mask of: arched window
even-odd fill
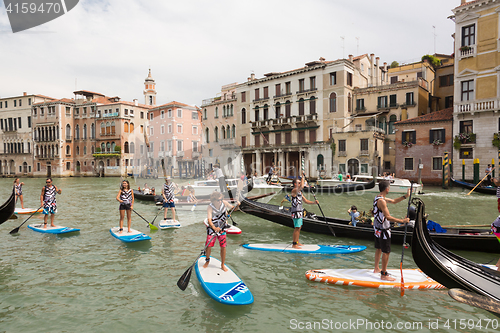
[[[388,134],[385,132],[387,132],[387,128],[386,117],[384,116],[380,116],[378,119],[378,127],[384,131],[384,133]]]
[[[393,114],[394,115],[391,115],[389,119],[388,130],[388,134],[394,134],[394,124],[397,120],[397,116]]]
[[[129,153],[129,144],[130,143],[126,142],[124,144],[124,153]]]
[[[111,132],[111,126],[110,122],[106,122],[106,133],[108,136]]]
[[[207,128],[206,127],[205,134],[206,143],[207,143],[211,142],[209,140],[209,129]]]
[[[227,124],[226,133],[227,138],[231,138],[231,133],[229,124],[228,126]]]
[[[105,152],[106,151],[106,147],[105,143],[101,143],[101,152]]]
[[[67,123],[65,132],[66,138],[67,140],[71,139],[71,126],[68,124]]]
[[[129,147],[130,154],[131,152],[132,154],[135,153],[135,146],[134,142],[130,142]]]
[[[87,138],[87,126],[88,125],[84,124],[83,129],[83,139],[86,140]]]
[[[127,133],[129,132],[129,125],[126,121],[124,124],[124,132]]]
[[[288,99],[285,103],[285,117],[291,117],[291,104],[289,100]]]
[[[255,121],[259,121],[260,120],[259,117],[259,108],[257,105],[255,108]]]
[[[83,148],[83,155],[86,155],[87,153],[87,148],[85,145]]]
[[[231,103],[230,110],[230,115],[233,116],[234,114],[233,106]]]
[[[105,135],[105,131],[106,127],[104,122],[102,122],[101,125],[101,135]]]
[[[330,94],[329,99],[329,112],[336,112],[337,110],[336,103],[337,105],[337,99],[336,92],[335,94],[334,92]]]
[[[241,124],[245,124],[246,122],[246,110],[244,107],[241,111],[241,115],[242,119],[241,117],[242,120]]]
[[[223,117],[226,117],[226,106],[223,106]]]
[[[91,125],[91,139],[95,139],[95,133],[96,135],[95,130],[95,126],[93,122]]]
[[[115,142],[112,142],[111,145],[111,152],[115,152],[115,148],[116,146]]]
[[[298,103],[299,103],[298,105],[299,111],[299,115],[304,115],[304,100],[305,99],[301,98]]]
[[[79,155],[80,153],[80,149],[78,145],[76,148],[76,155]]]
[[[79,133],[79,126],[78,123],[75,127],[75,140],[78,140],[80,138]]]
[[[316,114],[316,99],[313,95],[310,99],[309,105],[310,113],[311,114]]]
[[[70,155],[70,147],[68,144],[66,147],[66,155]]]
[[[214,141],[217,142],[218,142],[218,127],[215,127],[214,132]]]
[[[268,105],[266,104],[264,105],[263,114],[263,120],[265,120],[269,119],[268,110]]]
[[[317,170],[323,170],[324,160],[324,158],[322,154],[319,154],[317,157]]]
[[[107,152],[111,152],[111,144],[108,142],[106,145],[106,150]]]
[[[130,123],[130,133],[133,133],[134,129],[134,123]]]
[[[281,106],[280,102],[277,102],[275,106],[275,117],[276,119],[280,117],[281,116],[280,111],[281,113]]]
[[[216,107],[215,110],[215,116],[213,117],[218,118],[218,107]]]
[[[236,134],[236,127],[233,123],[232,128],[232,138],[235,138]]]
[[[111,123],[111,134],[115,135],[113,134],[115,134],[115,123],[113,120]]]
[[[221,133],[222,139],[226,139],[226,131],[224,126],[221,126]]]

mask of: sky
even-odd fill
[[[144,81],[150,68],[156,83],[158,105],[174,101],[200,106],[203,100],[217,96],[222,86],[233,82],[243,83],[253,72],[259,79],[267,72],[282,72],[302,67],[306,63],[323,57],[328,61],[368,53],[380,57],[380,62],[412,63],[419,60],[424,54],[453,54],[454,22],[446,17],[453,14],[452,9],[460,5],[460,0],[420,1],[396,0],[353,0],[349,1],[327,0],[255,0],[249,1],[227,0],[139,0],[80,0],[76,7],[59,18],[23,32],[12,33],[4,2],[0,0],[0,98],[30,94],[41,94],[56,98],[72,98],[74,90],[89,90],[109,96],[118,96],[127,101],[138,100],[144,104]]]

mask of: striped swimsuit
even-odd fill
[[[21,196],[22,194],[22,186],[21,184],[17,184],[15,185],[16,191],[16,195]]]
[[[120,204],[131,206],[130,205],[132,202],[132,191],[130,188],[128,191],[124,190],[121,190],[120,196],[120,200],[124,201]]]
[[[300,191],[299,191],[296,197],[291,196],[291,206],[292,204],[291,210],[291,214],[292,218],[296,219],[299,218],[303,218],[302,196],[302,192]]]
[[[227,213],[226,215],[227,210],[226,207],[222,201],[220,208],[218,210],[211,202],[210,206],[212,209],[212,222],[214,226],[222,229],[226,224]],[[207,227],[207,235],[213,235],[214,231],[211,227]],[[224,231],[221,235],[225,235]]]
[[[171,203],[174,202],[174,189],[173,184],[167,185],[169,184],[164,184],[163,190],[166,200],[167,203]]]
[[[388,239],[391,237],[390,228],[390,223],[384,215],[382,211],[380,211],[377,205],[379,199],[384,198],[380,196],[376,196],[374,202],[373,206],[374,222],[374,227],[375,235],[377,238]]]
[[[51,209],[54,211],[57,209],[56,198],[56,188],[54,185],[48,186],[46,184],[45,188],[44,195],[43,203],[44,201],[44,208]]]

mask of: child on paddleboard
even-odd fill
[[[125,211],[127,212],[127,222],[128,232],[131,233],[131,214],[133,207],[134,201],[134,197],[133,192],[130,187],[129,180],[123,180],[120,189],[116,198],[120,202],[119,211],[120,212],[119,231],[120,235],[123,231],[123,226]]]
[[[21,204],[21,208],[24,209],[24,204],[22,191],[22,187],[24,184],[24,182],[20,182],[20,178],[16,178],[14,182],[16,199],[16,204],[18,199],[20,199]]]
[[[220,254],[221,256],[221,269],[224,271],[229,271],[225,265],[226,249],[226,234],[224,231],[228,226],[226,222],[227,216],[227,208],[232,209],[235,207],[223,199],[223,194],[219,192],[215,191],[210,195],[210,203],[207,209],[207,216],[209,227],[207,227],[207,237],[205,245],[208,245],[206,252],[206,261],[203,266],[204,268],[208,267],[210,261],[211,249],[215,244],[215,239],[218,239],[221,250]],[[236,206],[241,204],[237,201]]]
[[[51,226],[55,228],[54,221],[55,214],[57,211],[56,194],[61,194],[62,191],[52,184],[52,179],[47,177],[46,182],[46,186],[43,187],[40,198],[41,202],[41,206],[43,206],[44,222],[44,228],[47,228],[47,222],[49,213],[51,216]]]

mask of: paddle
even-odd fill
[[[158,229],[157,227],[152,224],[143,217],[138,213],[134,210],[132,209],[134,213],[135,213],[145,221],[147,222],[149,226],[151,231],[157,231]]]
[[[10,234],[14,234],[19,232],[19,230],[22,226],[26,222],[42,208],[44,206],[42,206],[40,207],[31,214],[23,223],[16,228],[11,231],[10,230]]]
[[[158,212],[151,223],[151,225],[154,225],[154,222],[159,214],[162,210],[160,209],[159,208]]]
[[[405,223],[405,230],[403,244],[401,260],[400,264],[401,278],[401,296],[404,296],[404,286],[403,269],[403,265],[404,251],[406,244],[406,239],[407,229],[408,223]],[[407,212],[407,216],[409,216],[409,211],[411,203],[412,190],[413,186],[413,182],[411,182],[410,190],[410,194],[408,202]]]
[[[481,181],[477,184],[476,185],[469,193],[466,194],[469,195],[483,182],[486,177],[487,179],[487,177],[495,168],[494,166],[491,171],[485,175]]]
[[[462,303],[483,309],[493,313],[500,314],[500,302],[488,297],[471,292],[467,291],[457,288],[453,288],[448,291],[449,296],[455,300]]]

